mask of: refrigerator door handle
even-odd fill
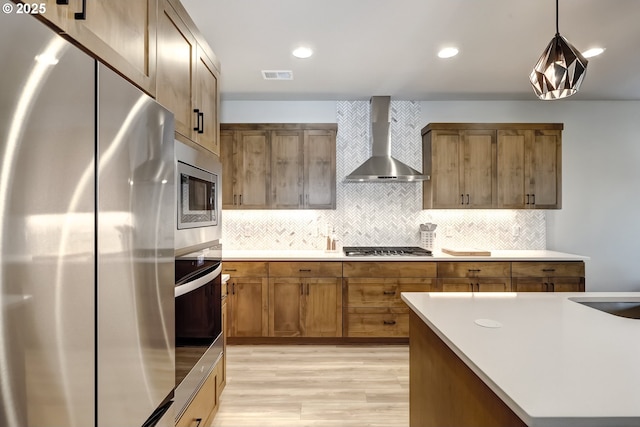
[[[205,275],[194,280],[175,287],[175,297],[178,297],[192,291],[197,289],[205,285],[210,282],[222,272],[222,267],[221,263],[218,267],[211,272]]]

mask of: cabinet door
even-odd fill
[[[557,209],[561,207],[560,198],[560,187],[561,149],[561,135],[560,131],[548,130],[536,130],[534,139],[528,152],[529,157],[526,163],[528,165],[527,180],[529,185],[530,201],[529,200],[530,207],[534,207],[540,209]]]
[[[557,292],[585,292],[584,278],[570,277],[553,277],[549,278],[550,286],[550,291]]]
[[[231,286],[231,298],[229,302],[231,330],[230,336],[237,337],[254,337],[267,336],[268,332],[268,279],[264,278],[232,278],[230,282]]]
[[[220,154],[222,166],[222,174],[223,178],[222,183],[222,208],[225,209],[234,208],[234,199],[236,180],[237,177],[234,174],[234,150],[237,146],[234,142],[234,131],[222,130],[220,133]]]
[[[465,207],[484,208],[489,208],[494,206],[494,179],[496,148],[496,133],[492,130],[469,130],[461,132],[462,140],[462,150],[460,151],[461,159],[460,159],[462,178],[461,198]]]
[[[195,39],[180,17],[167,0],[162,0],[162,9],[158,15],[157,84],[156,96],[157,100],[174,114],[175,120],[175,131],[189,139],[193,140],[192,134],[195,122],[194,117],[192,91],[193,86],[192,77],[192,72],[196,59],[197,48]]]
[[[502,208],[519,209],[525,208],[526,196],[528,189],[525,184],[525,175],[526,171],[525,154],[526,149],[530,146],[533,136],[532,131],[522,130],[499,130],[497,138],[497,191],[498,207]]]
[[[91,1],[71,0],[66,4],[60,5],[54,0],[47,0],[39,3],[24,2],[30,5],[44,5],[46,10],[43,17],[101,60],[116,70],[149,94],[155,95],[156,35],[157,0],[106,1]]]
[[[335,132],[331,131],[317,130],[304,130],[304,207],[312,209],[335,209],[336,205],[336,173]]]
[[[197,114],[201,115],[197,119],[195,128],[199,128],[196,132],[196,142],[213,153],[220,154],[218,108],[219,104],[218,93],[218,71],[211,60],[206,55],[201,48],[198,48],[198,53],[196,65],[196,89],[195,87],[196,101],[195,106],[198,110]]]
[[[461,145],[459,131],[433,131],[431,136],[432,164],[432,175],[431,184],[432,190],[433,208],[458,208],[462,207],[461,200],[462,189],[460,179],[460,153]]]
[[[511,278],[507,277],[508,278],[481,278],[475,279],[474,292],[507,292],[511,291]]]
[[[301,131],[271,131],[271,172],[272,206],[275,208],[282,208],[289,209],[302,207],[304,203],[303,198],[303,136]]]
[[[474,288],[474,282],[471,282],[470,279],[456,278],[448,278],[444,279],[439,279],[441,288],[443,292],[473,292]]]
[[[304,335],[310,337],[337,337],[342,336],[342,296],[340,283],[340,279],[336,278],[313,278],[311,279],[305,279],[305,288],[306,298],[304,298]]]
[[[546,279],[542,278],[513,278],[513,292],[546,292],[550,291],[549,284]]]
[[[269,208],[269,193],[270,181],[264,178],[270,175],[270,156],[268,131],[238,131],[234,142],[233,155],[233,175],[234,185],[233,204],[239,209],[264,208]]]
[[[305,284],[303,283],[301,278],[271,278],[269,281],[269,336],[292,337],[297,337],[303,335],[304,326],[302,323],[302,302],[306,294]]]

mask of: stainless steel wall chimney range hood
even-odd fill
[[[390,145],[390,96],[373,96],[370,101],[372,156],[345,178],[346,181],[374,182],[391,182],[402,181],[407,182],[429,180],[429,175],[425,175],[391,156]]]

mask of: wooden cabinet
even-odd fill
[[[259,337],[268,335],[268,303],[268,266],[266,262],[223,262],[223,272],[231,275],[228,285],[229,292],[228,305],[229,337]]]
[[[336,124],[221,124],[221,154],[224,168],[229,172],[224,176],[232,176],[232,182],[223,186],[223,209],[237,209],[267,208],[274,209],[335,209],[336,197],[335,160]]]
[[[225,129],[221,131],[221,157],[223,169],[222,209],[267,209],[270,205],[270,170],[271,166],[270,157],[269,135],[267,131],[251,130],[236,131]]]
[[[342,298],[340,278],[343,269],[340,262],[271,262],[269,276],[269,335],[280,337],[338,337],[342,335]]]
[[[101,1],[63,0],[62,5],[55,0],[46,0],[36,4],[45,6],[45,11],[41,15],[51,24],[68,37],[151,95],[155,95],[156,85],[156,34],[157,0]],[[35,5],[31,2],[23,2],[29,5]]]
[[[431,171],[431,180],[423,182],[423,208],[497,208],[520,209],[559,209],[561,205],[561,140],[562,124],[517,123],[432,123],[422,129],[423,143],[423,163],[426,170]]]
[[[557,209],[561,207],[561,129],[529,129],[525,130],[498,130],[497,168],[498,178],[498,205],[505,208],[550,209]]]
[[[346,308],[344,332],[346,337],[408,337],[409,309],[401,299],[401,292],[424,292],[437,291],[436,270],[436,262],[343,262],[343,296]]]
[[[195,26],[182,6],[178,1],[161,0],[162,7],[158,14],[157,69],[157,84],[156,97],[158,101],[175,114],[175,132],[217,154],[220,154],[219,139],[219,121],[218,117],[219,101],[219,65],[215,56],[204,44],[199,42],[192,30]]]
[[[511,291],[511,262],[460,262],[442,262],[438,263],[438,279],[441,290],[445,292],[502,292]]]
[[[465,130],[447,129],[428,132],[424,137],[425,155],[430,155],[430,159],[425,159],[431,166],[431,180],[424,183],[424,201],[425,207],[440,208],[491,208],[495,202],[494,175],[495,169],[496,135],[495,130]]]
[[[217,411],[219,402],[218,379],[220,375],[221,367],[221,363],[217,363],[205,380],[185,411],[176,423],[176,427],[206,427],[211,425]]]
[[[512,262],[513,290],[517,292],[585,292],[585,271],[583,262]]]

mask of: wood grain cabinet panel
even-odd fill
[[[513,290],[517,292],[585,292],[585,267],[584,262],[512,262]]]
[[[176,427],[203,427],[211,425],[218,407],[218,393],[217,389],[218,385],[219,363],[212,370],[205,380],[187,408],[183,414],[176,423]]]
[[[401,298],[401,292],[431,292],[439,290],[436,274],[437,270],[437,263],[417,261],[409,262],[345,262],[343,264],[343,297],[346,305],[344,330],[347,337],[390,338],[408,338],[409,309]]]
[[[118,72],[150,95],[155,95],[156,85],[156,40],[157,0],[103,1],[92,1],[70,0],[65,4],[57,4],[56,0],[46,0],[35,5],[45,5],[45,11],[41,14],[48,22],[103,62]],[[32,2],[23,2],[31,6],[35,4]]]
[[[157,79],[156,100],[174,113],[176,133],[187,139],[219,155],[219,64],[213,53],[198,42],[193,23],[180,3],[167,0],[161,0],[161,8],[158,14],[157,65]]]
[[[504,292],[511,291],[512,287],[511,282],[511,262],[470,262],[438,262],[438,268],[439,286],[443,292]]]
[[[277,337],[338,337],[342,335],[342,296],[339,278],[328,278],[277,277],[269,279],[269,335]]]
[[[562,124],[528,123],[431,123],[422,129],[423,143],[423,167],[431,173],[431,179],[423,183],[423,208],[492,208],[515,209],[561,209],[561,140]]]
[[[221,124],[221,154],[225,176],[231,176],[232,182],[223,186],[223,209],[335,209],[336,198],[335,161],[336,125],[332,124]]]
[[[269,262],[269,277],[342,277],[342,262],[319,261],[291,262]]]
[[[228,327],[228,337],[259,337],[268,336],[268,315],[269,311],[268,286],[268,266],[266,262],[223,262],[223,272],[231,276],[227,283]]]
[[[498,154],[497,163],[498,185],[498,206],[503,208],[526,209],[559,209],[561,205],[561,130],[542,130],[529,129],[525,130],[498,130]]]

